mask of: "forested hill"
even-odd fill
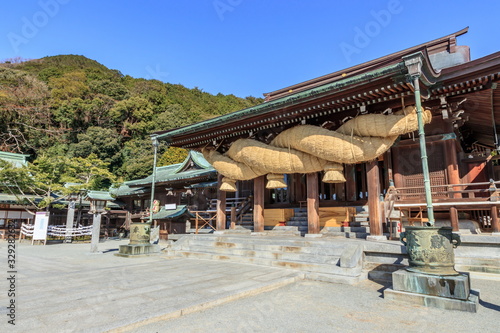
[[[125,180],[146,177],[152,171],[152,150],[149,136],[152,132],[179,127],[261,103],[262,99],[250,97],[244,99],[231,95],[213,95],[196,88],[190,89],[178,84],[164,83],[156,80],[136,79],[107,68],[95,61],[79,55],[62,55],[27,61],[5,61],[0,64],[0,150],[31,155],[31,161],[41,156],[50,157],[64,156],[85,158],[93,154],[108,164],[111,172]],[[165,147],[161,147],[161,164],[173,163],[183,158],[183,152],[172,148],[163,154]]]

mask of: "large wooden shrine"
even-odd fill
[[[424,182],[415,113],[424,113],[426,143],[433,202],[437,216],[449,222],[458,231],[458,219],[464,216],[475,221],[483,231],[498,232],[498,207],[500,203],[496,188],[499,177],[498,158],[498,126],[500,122],[500,94],[497,88],[500,69],[500,52],[471,61],[469,47],[457,45],[457,38],[468,31],[464,29],[453,34],[349,68],[266,94],[266,101],[259,105],[181,128],[155,133],[155,137],[171,146],[200,151],[220,174],[219,179],[217,229],[226,228],[226,198],[233,196],[253,196],[253,222],[255,231],[263,231],[265,223],[264,211],[269,208],[288,209],[292,208],[307,209],[308,233],[318,233],[330,214],[343,207],[347,213],[354,207],[368,206],[370,234],[380,236],[389,221],[404,217],[411,223],[425,223],[427,208],[424,197]]]

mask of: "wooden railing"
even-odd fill
[[[431,193],[433,200],[433,205],[435,209],[449,210],[456,214],[457,210],[470,211],[472,217],[480,216],[478,221],[481,225],[483,229],[492,229],[493,219],[496,224],[496,218],[497,206],[500,206],[500,191],[497,187],[500,183],[500,181],[491,181],[489,182],[457,184],[431,186]],[[421,224],[427,220],[423,215],[423,211],[426,210],[426,203],[424,189],[423,187],[414,187],[400,188],[390,187],[383,202],[385,217],[390,222],[392,213],[395,209],[407,211],[407,219],[411,223],[418,220]],[[412,216],[411,209],[417,209],[417,217]]]
[[[232,198],[226,198],[226,213],[230,213],[230,219],[232,228],[238,223],[241,224],[242,218],[245,213],[249,211],[252,206],[253,199],[251,195],[250,197]],[[194,217],[195,225],[195,233],[198,234],[199,230],[203,228],[210,228],[215,231],[216,230],[217,212],[217,199],[212,199],[208,209],[204,211],[189,211],[196,216]]]
[[[195,233],[198,234],[199,230],[203,228],[208,227],[214,230],[215,232],[216,228],[214,225],[216,222],[217,214],[216,212],[208,211],[191,211],[191,213],[195,215]]]
[[[499,201],[500,199],[499,191],[497,187],[500,183],[500,181],[492,181],[490,182],[455,184],[431,186],[431,194],[433,198],[433,202],[462,201]],[[400,188],[390,187],[386,195],[386,201],[405,202],[409,203],[414,202],[425,202],[425,192],[423,187],[412,187]]]
[[[226,198],[226,213],[230,213],[230,219],[231,223],[237,224],[241,224],[243,216],[252,208],[253,199],[252,195],[248,197]],[[216,211],[217,199],[211,199],[209,211]]]

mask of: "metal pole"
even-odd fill
[[[154,149],[154,155],[153,168],[152,179],[151,194],[150,205],[149,218],[149,222],[152,226],[153,218],[153,206],[155,191],[156,174],[157,154],[159,143],[156,137],[152,137],[152,142]]]
[[[419,76],[414,76],[413,81],[416,106],[417,110],[418,130],[422,165],[424,181],[425,196],[426,200],[428,219],[428,225],[433,226],[435,221],[432,200],[431,188],[427,153],[423,118],[422,111],[420,90],[419,83]]]

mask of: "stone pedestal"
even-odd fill
[[[471,291],[469,276],[464,274],[449,276],[432,275],[416,272],[411,272],[403,269],[392,273],[393,289],[386,289],[384,292],[384,299],[404,301],[421,305],[449,310],[457,310],[471,312],[476,312],[478,307],[479,299],[479,292]]]
[[[130,227],[130,243],[127,245],[119,245],[119,253],[115,254],[116,256],[129,257],[139,257],[158,254],[160,251],[159,244],[150,244],[151,225],[147,223],[132,223]]]
[[[160,254],[160,248],[158,244],[131,244],[127,245],[119,245],[119,253],[114,254],[117,256],[126,257],[139,257]]]

